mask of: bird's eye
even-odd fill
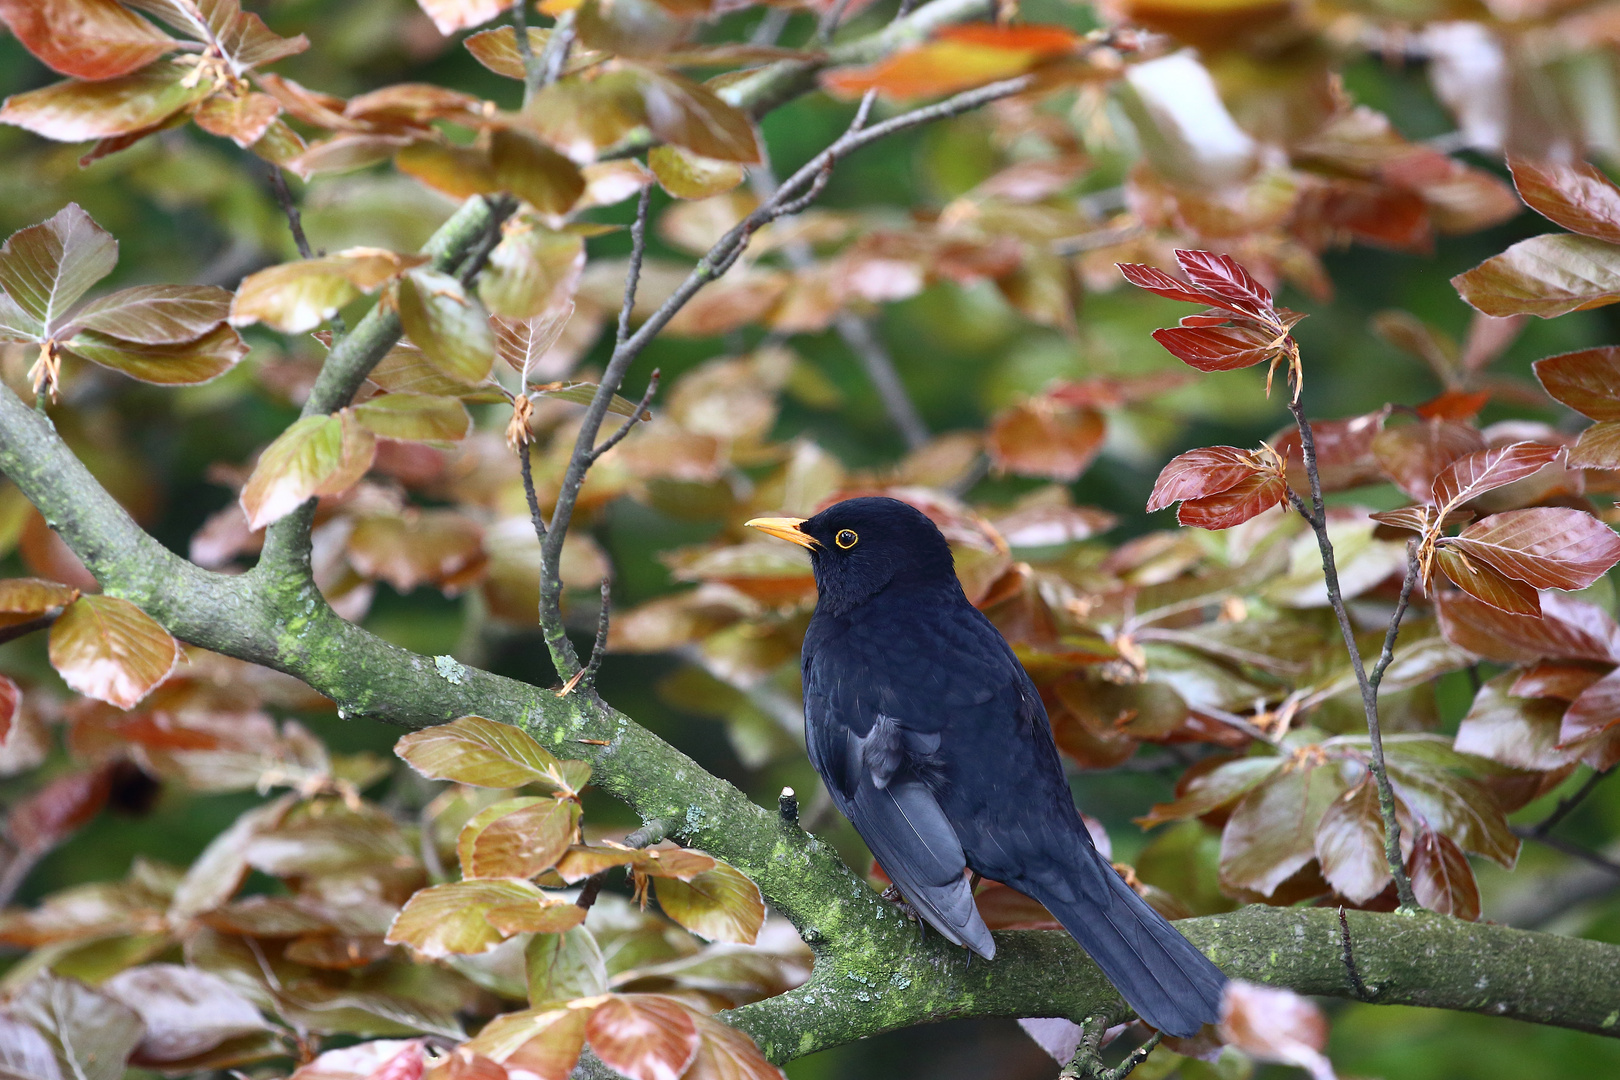
[[[858,536],[855,531],[848,529],[843,529],[836,534],[834,539],[837,546],[841,549],[848,549],[853,547],[858,541]]]

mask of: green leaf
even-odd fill
[[[496,187],[518,196],[543,214],[560,216],[567,213],[585,191],[585,180],[578,166],[561,154],[527,135],[508,129],[498,129],[492,134],[489,155]]]
[[[477,814],[462,829],[457,845],[464,878],[530,878],[553,866],[574,840],[578,829],[580,806],[576,801],[545,798],[521,797],[496,803]]]
[[[1256,892],[1266,896],[1316,858],[1315,835],[1326,810],[1347,788],[1337,762],[1318,765],[1305,758],[1291,759],[1243,798],[1226,824],[1221,844],[1221,878],[1223,885]]]
[[[0,107],[0,122],[22,127],[44,137],[65,143],[120,136],[153,128],[215,91],[214,79],[205,77],[185,85],[195,67],[170,61],[159,61],[131,74],[95,82],[66,81],[8,97]]]
[[[52,626],[49,638],[49,659],[68,686],[79,693],[127,709],[135,705],[168,676],[180,659],[179,645],[163,627],[130,602],[112,596],[81,596],[67,607]]]
[[[494,357],[494,342],[487,315],[477,300],[469,296],[458,280],[447,274],[425,268],[417,268],[409,273],[399,284],[398,308],[403,327],[413,343],[421,349],[427,360],[447,376],[468,384],[477,384],[489,376]]]
[[[301,260],[272,267],[248,276],[241,282],[231,307],[230,322],[237,327],[261,322],[285,333],[299,333],[316,328],[363,293],[373,292],[404,272],[427,261],[427,256],[400,254],[377,248],[352,248],[325,257]]]
[[[648,154],[648,164],[664,190],[673,197],[683,199],[704,199],[730,191],[740,185],[746,175],[743,167],[735,162],[707,158],[678,146],[662,145],[651,149]]]
[[[542,89],[524,109],[523,118],[537,135],[575,161],[591,160],[600,151],[617,143],[647,122],[647,114],[641,91],[642,78],[637,71],[612,70],[590,79],[572,78],[562,79]]]
[[[534,387],[532,392],[535,396],[560,400],[588,406],[594,399],[597,389],[597,384],[580,382],[546,384]],[[629,417],[637,413],[637,404],[615,393],[611,399],[607,409],[608,413]]]
[[[489,264],[479,279],[479,296],[496,317],[514,320],[536,319],[570,306],[584,270],[586,256],[583,238],[576,233],[552,231],[529,217],[522,217],[509,224],[490,255]]]
[[[607,974],[602,952],[594,936],[588,928],[582,926],[557,934],[536,934],[525,947],[528,995],[531,1005],[538,1007],[551,1003],[599,995],[607,991]]]
[[[1452,278],[1452,283],[1464,300],[1486,314],[1498,317],[1525,314],[1548,318],[1574,311],[1595,308],[1620,301],[1620,245],[1585,236],[1565,234],[1547,234],[1521,241],[1471,270]]]
[[[465,1044],[465,1048],[504,1065],[510,1073],[533,1075],[541,1080],[566,1080],[572,1074],[584,1045],[589,1009],[551,1009],[547,1010],[529,1010],[497,1016],[484,1027],[476,1037]]]
[[[63,344],[64,349],[73,355],[145,382],[163,385],[193,385],[207,382],[232,369],[248,353],[248,346],[234,328],[222,323],[198,339],[171,344],[144,344],[128,341],[92,330],[83,330]]]
[[[452,954],[475,955],[491,951],[510,934],[498,928],[486,917],[497,910],[511,917],[524,910],[542,914],[549,909],[571,908],[581,920],[585,912],[569,902],[549,900],[542,891],[528,882],[508,880],[472,880],[434,886],[415,892],[391,925],[385,940],[393,944],[405,944],[428,957],[439,959]]]
[[[118,243],[75,203],[71,203],[46,222],[17,231],[0,248],[0,285],[22,311],[42,325],[46,337],[59,332],[72,305],[94,284],[113,270],[117,261]]]
[[[92,301],[80,308],[73,320],[79,327],[125,341],[149,345],[172,344],[195,341],[229,317],[232,294],[216,286],[151,285],[129,288]]]
[[[407,393],[391,393],[372,398],[355,407],[356,421],[378,436],[403,440],[433,442],[455,442],[465,438],[471,426],[471,418],[463,402],[454,397]]]
[[[764,903],[758,887],[742,873],[726,863],[717,861],[717,865],[686,880],[660,876],[653,879],[658,901],[666,915],[688,930],[708,940],[753,945],[765,918]]]
[[[261,454],[239,498],[251,529],[257,530],[289,514],[310,498],[341,493],[359,480],[371,466],[375,453],[375,437],[357,422],[351,409],[333,415],[305,417],[292,425]]]
[[[589,778],[589,765],[575,761],[559,761],[522,729],[476,716],[467,716],[445,725],[428,728],[403,736],[396,745],[396,753],[423,776],[492,788],[514,788],[534,784],[552,794],[575,795]]]
[[[405,342],[395,345],[368,374],[368,380],[391,394],[417,394],[435,397],[454,397],[473,404],[492,404],[507,400],[493,379],[470,385],[449,378],[430,363],[420,349]]]

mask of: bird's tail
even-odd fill
[[[1077,857],[1100,863],[1100,875],[1087,871],[1063,876],[1047,875],[1015,883],[1015,887],[1043,903],[1087,952],[1144,1022],[1170,1035],[1189,1038],[1203,1025],[1217,1021],[1226,976],[1130,887],[1088,842]],[[1107,885],[1096,888],[1099,876]]]

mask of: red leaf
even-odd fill
[[[1548,162],[1534,162],[1510,153],[1507,158],[1515,186],[1523,200],[1534,210],[1566,229],[1612,243],[1620,243],[1620,187],[1589,163],[1567,164]]]
[[[1258,328],[1241,326],[1234,327],[1190,328],[1186,327],[1162,328],[1153,331],[1153,338],[1179,359],[1198,370],[1208,372],[1234,370],[1249,367],[1271,359],[1281,349],[1284,337]]]
[[[1043,56],[1060,56],[1073,51],[1081,40],[1071,29],[1055,25],[1035,25],[1001,26],[984,23],[942,27],[935,35],[936,39],[962,42],[991,48],[1036,53]]]
[[[1228,304],[1256,317],[1265,317],[1273,307],[1273,296],[1239,264],[1228,256],[1207,251],[1178,249],[1174,252],[1178,263],[1194,286],[1224,299]]]
[[[106,768],[93,771],[71,773],[59,777],[17,803],[6,817],[5,825],[7,834],[25,853],[38,854],[48,851],[94,817],[105,803],[110,790],[111,774]]]
[[[1377,434],[1372,443],[1372,453],[1384,473],[1409,496],[1420,501],[1428,501],[1436,477],[1457,458],[1485,449],[1483,437],[1473,427],[1444,421],[1425,421],[1420,423],[1386,428]]]
[[[1230,446],[1198,448],[1179,455],[1171,460],[1160,473],[1147,504],[1147,512],[1154,512],[1179,501],[1217,494],[1228,490],[1258,470],[1249,452]]]
[[[1541,597],[1541,617],[1513,616],[1465,596],[1443,593],[1436,598],[1436,609],[1443,637],[1452,644],[1487,659],[1507,663],[1552,659],[1616,663],[1620,656],[1620,630],[1606,612],[1591,603],[1549,592]]]
[[[1558,355],[1536,361],[1533,366],[1535,374],[1549,396],[1590,418],[1599,421],[1620,421],[1620,346],[1604,346]]]
[[[1599,735],[1620,721],[1620,668],[1589,684],[1576,696],[1563,716],[1559,732],[1559,744],[1563,746]]]
[[[1185,526],[1217,530],[1233,527],[1285,501],[1288,490],[1286,482],[1274,473],[1255,473],[1219,494],[1183,501],[1177,515],[1179,523]]]
[[[1372,443],[1382,429],[1388,409],[1381,410],[1345,419],[1311,421],[1319,476],[1324,491],[1339,491],[1379,481],[1383,475],[1372,453]],[[1273,449],[1284,458],[1299,487],[1304,487],[1304,463],[1298,428],[1290,426],[1268,440]]]
[[[1120,263],[1116,265],[1127,281],[1158,295],[1174,300],[1196,303],[1207,306],[1213,304],[1246,316],[1249,312],[1234,307],[1223,299],[1191,286],[1155,267],[1143,264]]]
[[[1614,470],[1620,468],[1620,421],[1600,421],[1583,431],[1575,446],[1569,449],[1568,460],[1570,465],[1577,468],[1588,468]]]
[[[690,1064],[698,1049],[699,1038],[691,1012],[676,999],[660,995],[636,994],[612,996],[593,1011],[587,1024],[587,1037],[592,1048],[605,1064],[633,1080],[677,1080]]]
[[[1091,409],[1074,409],[1053,405],[1048,399],[1036,398],[1007,409],[993,420],[987,437],[986,450],[997,469],[1067,482],[1075,479],[1089,466],[1101,449],[1106,432],[1106,423],[1101,413]]]
[[[0,0],[0,16],[23,45],[54,71],[92,81],[126,74],[142,67],[175,48],[177,43],[149,22],[111,0]]]
[[[0,675],[0,746],[4,745],[16,718],[22,701],[22,694],[16,683],[7,677]]]
[[[1422,829],[1416,838],[1408,869],[1417,899],[1426,908],[1469,921],[1476,921],[1480,916],[1480,900],[1477,883],[1466,856],[1450,838],[1430,829]]]
[[[1487,390],[1472,392],[1457,390],[1447,390],[1416,407],[1419,416],[1425,419],[1435,419],[1459,421],[1467,421],[1473,419],[1491,399],[1491,392]]]
[[[117,136],[153,128],[190,105],[210,95],[214,83],[207,78],[186,86],[186,76],[194,70],[163,60],[126,75],[98,82],[63,82],[11,96],[0,107],[0,122],[16,125],[55,141],[72,142]]]
[[[1577,664],[1542,662],[1519,675],[1509,690],[1510,696],[1522,698],[1551,698],[1572,701],[1587,688],[1606,674],[1603,670]]]
[[[180,659],[179,645],[164,628],[135,605],[118,598],[106,596],[81,596],[65,609],[52,626],[49,637],[49,657],[53,666],[71,688],[82,694],[127,709],[135,705],[168,676]]]
[[[1620,536],[1585,511],[1562,507],[1538,507],[1492,515],[1466,528],[1457,536],[1441,542],[1454,547],[1508,575],[1538,588],[1572,591],[1587,588],[1620,560]]]
[[[1519,442],[1507,446],[1479,451],[1453,461],[1435,479],[1431,488],[1432,501],[1444,514],[1485,493],[1536,473],[1558,457],[1559,448],[1528,442]]]
[[[1540,614],[1539,598],[1535,589],[1524,583],[1505,576],[1490,566],[1470,561],[1458,551],[1448,546],[1439,548],[1436,553],[1436,562],[1446,577],[1471,596],[1493,607],[1512,614],[1535,616]]]

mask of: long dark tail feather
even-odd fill
[[[1095,961],[1115,987],[1144,1021],[1171,1036],[1190,1037],[1203,1025],[1217,1021],[1226,976],[1144,900],[1087,844],[1081,857],[1103,862],[1106,896],[1075,887],[1083,880],[1089,886],[1096,876],[1077,873],[1058,881],[1046,875],[1016,883],[1015,887],[1042,902]]]

